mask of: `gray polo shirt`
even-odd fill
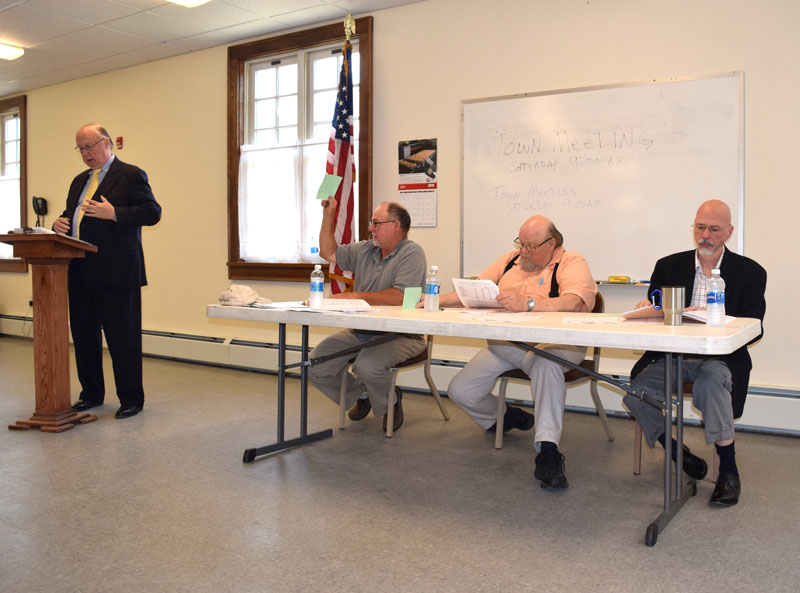
[[[365,240],[354,244],[338,246],[336,250],[336,262],[341,269],[354,272],[354,292],[375,292],[391,288],[398,288],[401,292],[408,287],[424,287],[427,267],[424,250],[417,244],[405,238],[385,258],[381,259],[381,250],[370,241]]]

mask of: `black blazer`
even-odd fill
[[[758,318],[763,322],[766,307],[765,296],[767,271],[753,260],[735,253],[725,248],[720,273],[726,284],[726,314],[738,317]],[[658,260],[655,266],[648,291],[649,299],[653,291],[664,286],[685,286],[685,306],[690,306],[695,274],[695,249],[674,254]],[[748,387],[752,362],[746,345],[731,353],[720,357],[729,367],[732,377],[732,398],[734,419],[742,415]],[[630,373],[632,379],[647,366],[661,357],[661,353],[648,351],[637,362]],[[755,342],[763,336],[763,323],[760,335],[749,343]]]
[[[115,157],[92,199],[99,201],[102,194],[115,208],[117,221],[106,220],[84,216],[80,224],[79,238],[98,247],[97,254],[87,253],[86,257],[73,260],[70,266],[70,275],[77,274],[89,285],[125,289],[137,288],[147,284],[141,238],[141,226],[150,226],[157,223],[161,216],[161,207],[156,201],[148,182],[147,174],[139,168],[121,161]],[[81,193],[92,171],[88,169],[74,178],[69,190],[66,208],[61,216],[72,219]]]

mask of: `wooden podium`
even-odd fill
[[[69,361],[68,294],[68,265],[73,258],[84,257],[86,252],[97,252],[97,247],[79,240],[59,234],[0,234],[0,241],[13,245],[15,257],[23,258],[32,266],[35,379],[35,411],[31,419],[18,421],[13,425],[9,425],[9,429],[25,430],[35,426],[46,432],[60,432],[71,429],[74,425],[94,421],[98,417],[87,413],[76,413],[71,405]]]

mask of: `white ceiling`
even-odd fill
[[[190,52],[290,29],[343,19],[349,11],[354,16],[421,0],[211,0],[208,4],[190,9],[161,0],[0,0],[0,42],[25,48],[25,55],[13,61],[0,60],[0,97]]]

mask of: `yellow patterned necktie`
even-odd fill
[[[99,179],[100,169],[95,169],[97,170],[93,170],[89,184],[85,193],[83,203],[88,203],[89,200],[91,200],[98,187],[99,183]],[[78,224],[79,226],[85,212],[82,208],[79,213],[78,220]]]

